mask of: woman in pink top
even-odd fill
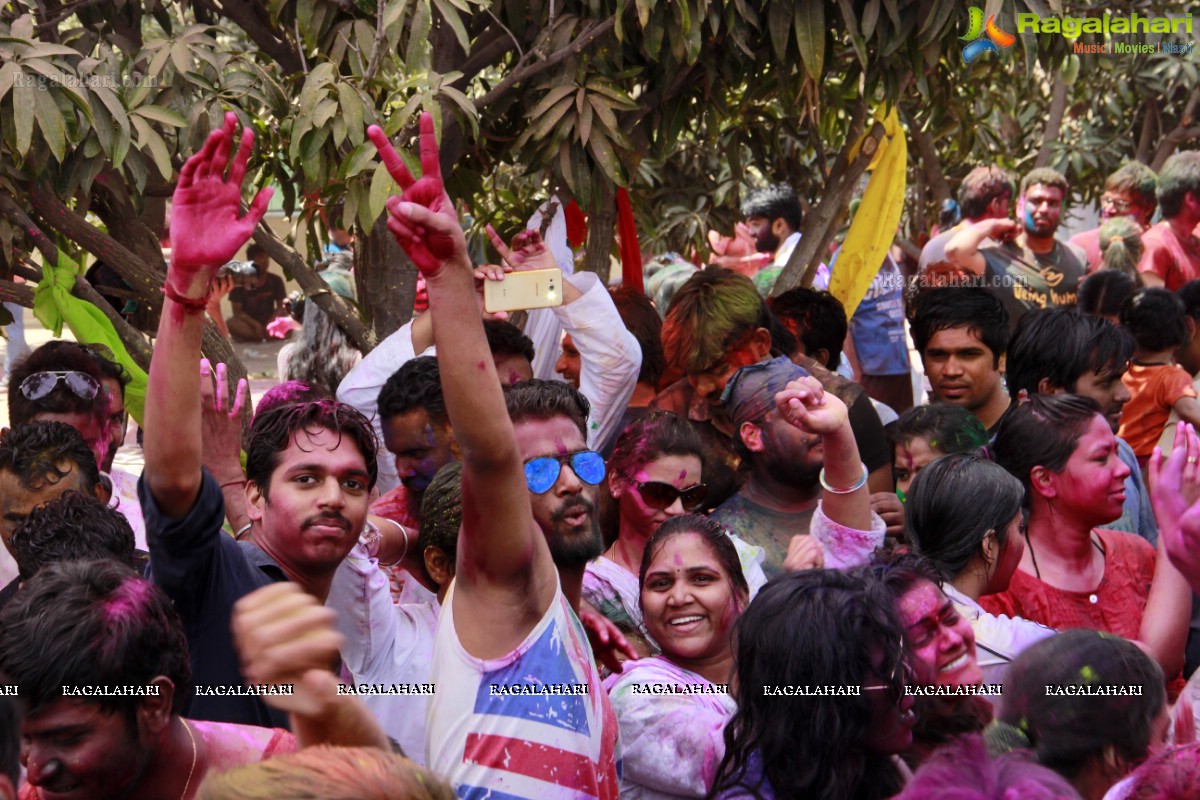
[[[675,517],[661,525],[645,546],[640,572],[640,603],[650,635],[662,647],[662,655],[625,663],[623,672],[605,681],[621,730],[623,749],[622,798],[650,799],[705,796],[724,751],[723,729],[737,707],[727,692],[733,666],[731,635],[733,626],[749,602],[749,589],[732,543],[720,524],[701,515]]]

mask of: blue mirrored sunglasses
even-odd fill
[[[598,485],[605,477],[606,469],[603,457],[597,452],[590,450],[585,450],[556,456],[546,456],[530,459],[523,464],[527,485],[530,491],[536,494],[541,494],[550,490],[557,482],[563,465],[569,463],[576,476],[582,481],[591,485]]]

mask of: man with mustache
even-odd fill
[[[249,432],[245,475],[234,465],[229,474],[212,475],[201,467],[202,403],[215,403],[207,360],[198,368],[206,306],[215,274],[245,242],[266,209],[271,190],[259,191],[246,216],[239,216],[242,180],[253,143],[253,133],[246,128],[226,180],[225,173],[236,132],[236,117],[229,112],[223,128],[212,133],[201,151],[185,164],[175,191],[171,225],[172,257],[164,288],[165,302],[150,370],[145,415],[145,469],[138,488],[146,523],[152,580],[167,592],[184,623],[197,692],[184,712],[193,719],[284,727],[287,716],[268,707],[257,697],[230,694],[227,689],[245,684],[230,630],[231,611],[236,600],[269,583],[291,580],[324,603],[336,569],[357,540],[366,520],[369,493],[376,480],[376,440],[369,422],[353,408],[328,399],[282,404],[256,416]],[[237,542],[221,530],[225,515],[222,487],[242,486],[254,542]],[[215,405],[219,411],[227,398],[223,371],[219,366]],[[239,413],[244,386],[231,414]]]
[[[1017,209],[1020,223],[1004,219],[993,219],[970,226],[956,234],[946,245],[945,255],[949,261],[984,279],[984,283],[1004,304],[1009,316],[1011,333],[1022,316],[1031,309],[1075,305],[1078,282],[1087,274],[1087,257],[1078,246],[1058,241],[1054,236],[1060,224],[1064,202],[1069,194],[1069,185],[1062,174],[1050,168],[1033,169],[1022,180]],[[982,246],[987,238],[999,242],[997,246]]]
[[[617,723],[577,613],[585,564],[603,551],[594,513],[598,484],[604,477],[604,460],[587,446],[588,401],[563,382],[532,380],[502,390],[478,314],[472,270],[461,225],[443,185],[431,114],[421,115],[421,180],[415,180],[378,126],[367,131],[404,195],[388,199],[389,229],[426,278],[445,402],[462,460],[462,527],[457,543],[455,578],[443,602],[431,662],[436,691],[430,705],[426,738],[427,766],[450,779],[459,797],[612,798],[619,793],[619,752]]]
[[[775,394],[800,378],[817,388],[821,384],[783,355],[774,359],[743,367],[731,377],[722,398],[734,426],[734,444],[749,469],[750,477],[740,490],[714,510],[711,517],[746,541],[767,551],[763,569],[769,578],[787,571],[818,567],[843,568],[863,564],[883,541],[886,526],[878,515],[870,513],[869,531],[831,524],[820,509],[826,463],[849,464],[850,485],[833,486],[833,495],[849,494],[866,485],[868,470],[861,464],[858,448],[844,410],[842,426],[822,436],[786,419],[775,406]],[[834,394],[823,392],[823,405],[844,405]],[[862,481],[853,487],[855,472],[861,468]]]

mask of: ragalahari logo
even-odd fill
[[[1016,41],[1015,36],[1000,29],[996,24],[994,14],[989,17],[985,26],[983,22],[984,14],[982,9],[973,7],[969,9],[969,29],[966,35],[960,37],[960,40],[970,40],[968,44],[964,46],[962,53],[964,62],[969,64],[984,52],[989,51],[998,53],[1000,48],[1008,48]]]

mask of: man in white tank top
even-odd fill
[[[388,200],[389,228],[426,279],[446,405],[463,459],[463,526],[458,542],[456,578],[443,605],[434,649],[432,678],[437,689],[429,710],[426,740],[427,766],[451,779],[459,798],[616,798],[619,793],[618,727],[577,613],[585,564],[603,550],[594,514],[604,461],[586,445],[587,400],[562,382],[530,381],[503,394],[486,341],[462,228],[442,184],[431,116],[421,116],[422,179],[415,181],[379,127],[367,131],[404,195]],[[535,258],[523,261],[526,268],[543,267]],[[485,268],[491,278],[502,277],[499,268]]]

